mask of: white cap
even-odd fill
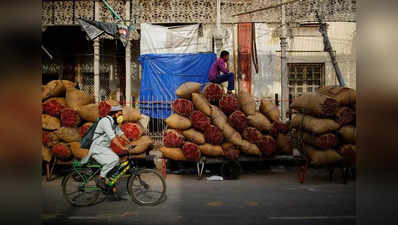
[[[112,106],[110,112],[118,111],[122,111],[122,107],[120,105],[118,106]]]

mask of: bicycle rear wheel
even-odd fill
[[[92,176],[92,172],[88,170],[80,170],[78,174],[76,170],[67,175],[63,184],[62,185],[63,195],[66,200],[70,204],[74,206],[88,206],[96,203],[101,193],[101,189],[97,187],[95,181],[94,176]]]
[[[166,190],[166,184],[163,178],[157,171],[150,169],[142,169],[144,170],[139,170],[136,174],[130,177],[128,183],[128,192],[131,197],[133,201],[140,205],[157,205],[162,201],[165,196]]]

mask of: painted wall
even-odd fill
[[[280,70],[280,52],[279,29],[277,24],[256,23],[256,40],[259,63],[259,72],[257,75],[253,69],[253,95],[259,98],[263,97],[274,98],[275,93],[280,94],[281,87]],[[317,27],[301,27],[292,29],[289,32],[290,36],[288,40],[288,50],[293,51],[315,51],[313,52],[287,52],[288,63],[325,63],[325,85],[337,85],[338,83],[333,66],[328,53],[316,51],[323,51],[323,39]],[[345,82],[348,87],[356,89],[356,62],[354,41],[356,29],[356,23],[329,23],[328,33],[332,45],[336,53],[339,66]]]

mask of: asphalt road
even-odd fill
[[[120,201],[115,201],[110,197],[105,197],[103,202],[89,207],[72,207],[62,198],[60,179],[48,183],[43,176],[42,189],[42,218],[43,224],[77,224],[81,225],[88,224],[140,224],[144,225],[155,224],[161,225],[176,224],[204,224],[208,225],[217,224],[226,224],[230,225],[241,224],[298,224],[313,225],[344,224],[355,224],[355,181],[350,180],[346,185],[342,184],[337,172],[335,181],[330,182],[327,170],[309,170],[304,184],[297,183],[297,175],[295,170],[285,170],[280,168],[253,174],[242,174],[239,180],[215,181],[199,180],[193,175],[167,175],[167,200],[161,204],[153,207],[141,207],[128,200]]]

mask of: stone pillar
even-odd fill
[[[100,86],[100,47],[99,38],[96,38],[94,41],[93,48],[94,46],[94,64],[93,62],[94,70],[94,91],[95,101],[98,102],[99,102],[100,98],[99,94]],[[94,2],[95,6],[95,20],[98,21],[99,21],[100,13],[100,4],[99,0]]]
[[[131,106],[131,82],[131,45],[130,36],[126,48],[125,53],[126,59],[125,57],[126,63],[126,80],[125,78],[126,84],[125,92],[126,100],[126,106]],[[129,21],[130,19],[130,1],[126,1],[125,10],[126,8],[126,20]]]

